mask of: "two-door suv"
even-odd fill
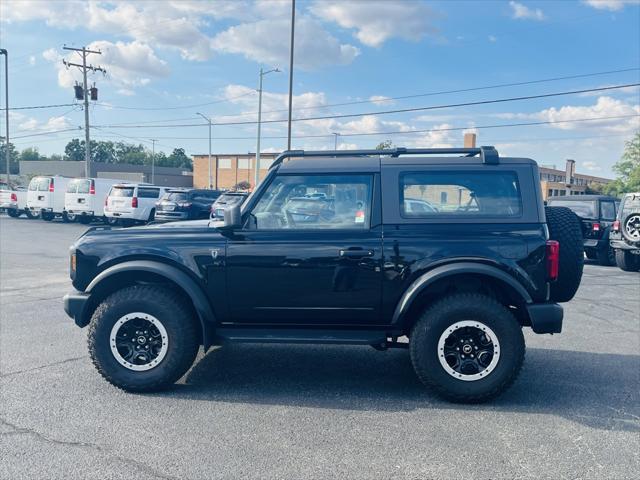
[[[466,149],[405,149],[313,152],[287,151],[279,156],[260,185],[243,204],[225,209],[223,222],[193,221],[118,230],[101,227],[88,230],[70,249],[71,278],[77,291],[65,297],[65,311],[82,327],[89,325],[89,349],[94,365],[106,380],[127,391],[150,391],[166,387],[180,378],[191,366],[199,348],[231,342],[277,342],[369,345],[379,350],[408,347],[417,376],[441,395],[453,401],[480,402],[501,393],[515,380],[525,357],[523,326],[537,333],[559,333],[564,313],[558,303],[573,298],[582,276],[583,253],[579,219],[567,208],[549,208],[545,215],[536,162],[524,158],[501,158],[493,147]]]

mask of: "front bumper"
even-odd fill
[[[17,210],[18,208],[17,204],[15,203],[10,202],[6,202],[4,203],[0,203],[0,210]]]
[[[563,319],[563,307],[556,303],[540,303],[538,304],[531,304],[526,306],[530,319],[532,330],[536,333],[541,334],[548,333],[552,334],[561,332]]]
[[[76,292],[68,294],[63,297],[64,309],[68,316],[74,319],[74,322],[80,327],[85,327],[89,322],[86,313],[86,309],[90,296],[88,293]]]
[[[640,245],[632,245],[622,240],[612,240],[611,239],[610,244],[613,249],[618,249],[622,250],[635,251],[640,252]]]

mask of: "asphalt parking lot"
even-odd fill
[[[565,326],[562,335],[538,336],[526,332],[528,350],[524,369],[512,389],[492,403],[474,406],[451,405],[436,398],[417,381],[406,350],[379,352],[365,347],[261,345],[224,347],[201,354],[193,369],[170,391],[146,396],[122,393],[101,379],[91,364],[86,351],[86,331],[77,328],[63,311],[61,298],[69,289],[67,247],[88,227],[1,217],[0,222],[0,478],[100,479],[307,478],[594,478],[637,478],[640,453],[640,275],[588,263],[577,298],[565,305]]]

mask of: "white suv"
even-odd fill
[[[114,224],[120,222],[126,224],[131,224],[137,222],[148,222],[153,220],[155,216],[155,205],[159,198],[163,196],[167,189],[167,187],[143,184],[134,184],[128,183],[113,185],[105,201],[104,214],[109,223]]]

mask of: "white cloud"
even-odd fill
[[[581,166],[585,169],[591,172],[599,172],[603,169],[594,161],[583,161],[582,163],[581,161]]]
[[[545,19],[545,16],[542,10],[538,8],[536,9],[532,9],[520,3],[514,1],[510,1],[509,4],[512,10],[512,18],[519,19],[527,19],[541,21]]]
[[[594,8],[602,10],[617,11],[623,9],[625,5],[635,5],[640,4],[640,0],[584,0],[584,3]]]
[[[377,132],[382,131],[394,131],[407,132],[413,129],[404,122],[394,121],[386,121],[382,120],[377,116],[369,115],[365,115],[356,120],[348,121],[335,126],[340,134],[352,134]]]
[[[395,102],[388,97],[381,95],[374,95],[369,97],[369,101],[370,101],[376,105],[384,105],[386,106],[393,105]]]
[[[240,54],[259,63],[278,65],[288,65],[289,53],[290,20],[286,17],[276,19],[266,19],[251,23],[246,23],[231,27],[215,36],[211,43],[213,48],[222,52]],[[354,45],[342,44],[325,30],[317,22],[306,16],[300,16],[296,21],[295,65],[303,69],[310,70],[330,65],[343,65],[350,64],[360,52]]]
[[[310,8],[311,12],[324,20],[334,22],[344,28],[356,30],[355,37],[366,46],[378,47],[390,38],[397,37],[407,40],[417,41],[429,33],[434,33],[434,29],[430,26],[429,21],[433,16],[431,9],[424,3],[419,1],[369,2],[351,2],[322,0],[314,3]]]
[[[57,116],[51,117],[45,122],[41,122],[31,117],[27,117],[21,114],[15,119],[21,122],[18,125],[18,131],[31,131],[35,130],[40,131],[50,131],[66,129],[72,126],[68,117],[64,116]]]
[[[587,106],[565,106],[558,108],[553,107],[531,115],[530,117],[545,121],[563,122],[549,125],[552,127],[563,130],[573,130],[587,126],[597,126],[606,131],[623,133],[632,131],[639,127],[638,117],[596,120],[585,122],[572,122],[572,120],[591,118],[633,115],[640,115],[640,105],[634,105],[605,96],[599,98],[595,104]]]
[[[89,57],[92,64],[101,66],[107,70],[108,81],[117,87],[124,88],[131,91],[132,87],[147,85],[152,78],[166,77],[169,73],[169,68],[166,62],[158,58],[150,46],[137,41],[133,41],[129,43],[119,42],[114,43],[102,40],[88,44],[88,49],[101,51],[103,55],[93,55]],[[81,81],[82,76],[79,70],[75,67],[66,68],[62,62],[63,58],[78,64],[77,57],[74,51],[63,56],[54,49],[48,49],[41,55],[48,61],[53,63],[58,73],[58,85],[64,88],[68,88]]]
[[[455,145],[462,145],[462,139],[457,140],[453,138],[452,133],[453,132],[446,130],[452,128],[452,125],[445,123],[438,125],[434,125],[431,131],[420,134],[410,140],[407,145],[412,147],[421,148],[449,148]]]
[[[489,35],[488,38],[489,42],[493,43],[497,42],[497,37],[493,35]]]
[[[29,56],[29,65],[32,66],[36,65],[36,57],[34,55],[30,55],[32,56]]]

